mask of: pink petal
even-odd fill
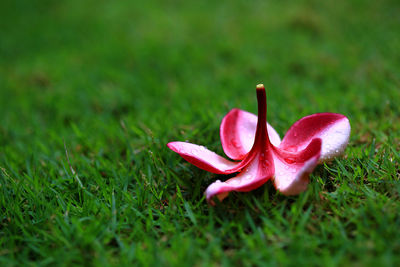
[[[315,138],[322,138],[322,145],[321,156],[319,160],[320,163],[328,160],[343,153],[344,150],[348,143],[350,135],[350,124],[348,118],[342,114],[330,113],[319,113],[307,116],[295,122],[285,135],[279,147],[281,149],[293,152],[299,151],[303,149]]]
[[[275,186],[283,195],[296,195],[306,190],[309,180],[309,175],[317,165],[320,157],[321,151],[322,140],[318,138],[312,140],[310,144],[302,151],[295,154],[291,154],[277,150],[273,156],[275,168],[275,173],[274,180]]]
[[[190,163],[202,169],[213,173],[220,174],[228,174],[236,172],[240,169],[240,162],[232,162],[224,158],[202,146],[184,142],[171,142],[167,144],[170,149],[177,153]]]
[[[246,154],[250,151],[253,145],[254,141],[257,123],[257,116],[251,113],[238,109],[232,109],[223,119],[220,128],[220,134],[222,146],[224,151],[226,155],[235,160],[240,160],[244,158]],[[279,136],[275,129],[267,123],[267,129],[268,133],[271,143],[278,147],[281,141]]]
[[[231,178],[224,182],[218,180],[210,185],[208,187],[205,192],[206,198],[208,202],[212,205],[214,205],[213,197],[218,197],[221,202],[226,196],[227,198],[229,192],[232,191],[247,192],[257,188],[261,186],[273,176],[274,170],[271,153],[269,153],[265,159],[265,154],[259,154],[254,158],[252,162],[245,167],[236,177]]]

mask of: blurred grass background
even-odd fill
[[[399,168],[400,92],[400,1],[393,1],[195,1],[2,1],[0,10],[0,264],[9,266],[30,263],[42,265],[116,265],[133,263],[144,265],[227,265],[232,264],[316,265],[367,264],[392,265],[399,263],[400,243]],[[318,112],[339,112],[349,117],[352,127],[351,141],[345,157],[317,169],[307,192],[298,197],[288,198],[278,195],[270,184],[248,194],[233,194],[221,205],[215,208],[207,207],[202,194],[209,182],[225,178],[198,170],[165,147],[167,141],[188,140],[222,153],[218,134],[221,118],[233,107],[256,112],[255,86],[264,82],[268,91],[268,121],[283,135],[293,122],[305,115]],[[65,155],[64,140],[77,176],[72,175]]]

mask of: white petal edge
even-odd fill
[[[275,172],[274,181],[276,189],[285,195],[297,195],[301,193],[306,190],[309,183],[309,175],[315,168],[318,164],[318,155],[313,157],[307,161],[302,165],[296,165],[290,166],[284,163],[274,155]]]
[[[320,133],[317,137],[322,138],[321,156],[318,163],[321,163],[332,160],[335,157],[342,155],[345,149],[348,144],[350,136],[351,128],[349,120],[347,118],[343,118],[325,130]]]

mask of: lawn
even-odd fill
[[[0,266],[36,265],[41,266],[115,266],[120,265],[161,266],[227,266],[231,265],[306,266],[392,266],[400,264],[400,107],[400,2],[395,0],[368,1],[165,1],[45,0],[41,1],[18,0],[0,2]],[[282,196],[270,182],[250,193],[233,193],[215,208],[208,206],[203,194],[209,183],[226,177],[199,170],[166,147],[169,141],[189,141],[223,154],[219,137],[219,127],[222,117],[234,107],[256,113],[255,85],[260,83],[266,84],[268,101],[268,120],[282,136],[292,123],[306,115],[319,112],[335,112],[344,114],[350,119],[352,134],[344,156],[317,168],[311,175],[311,182],[306,192],[294,197]]]

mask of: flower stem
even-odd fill
[[[261,148],[262,147],[267,148],[268,144],[269,146],[269,141],[267,129],[267,112],[266,93],[265,88],[263,84],[258,84],[256,87],[257,98],[258,106],[258,119],[255,139],[253,147],[257,146],[257,147]]]

